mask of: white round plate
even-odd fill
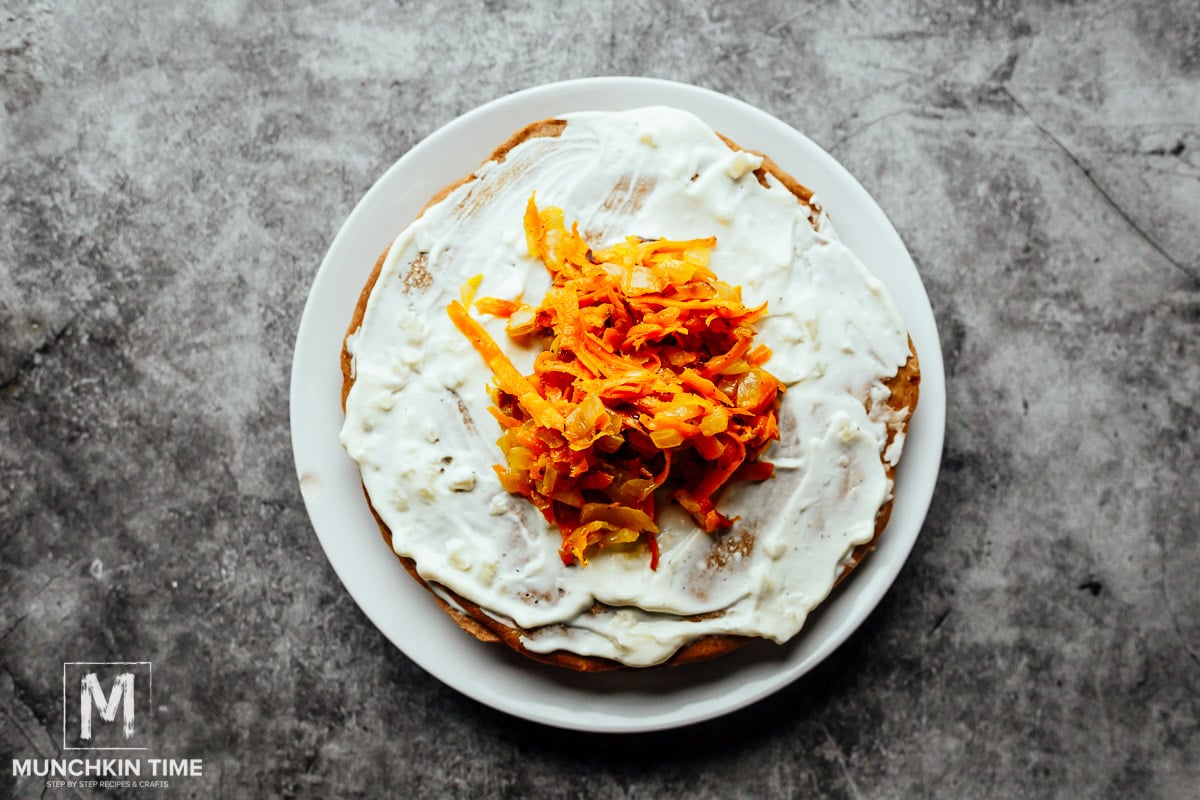
[[[548,725],[588,731],[631,732],[672,728],[725,714],[768,696],[812,669],[858,627],[889,588],[914,544],[932,496],[941,455],[945,415],[945,391],[942,356],[932,311],[916,268],[893,226],[867,192],[836,160],[787,124],[741,101],[695,86],[641,78],[594,78],[535,87],[495,100],[452,121],[403,155],[366,194],[343,225],[325,257],[308,296],[296,343],[291,384],[291,429],[297,473],[313,526],[336,573],[367,616],[409,658],[452,688],[499,710]],[[690,111],[743,146],[770,154],[781,167],[813,190],[829,212],[842,239],[891,290],[921,357],[922,391],[896,480],[894,511],[878,548],[812,616],[800,634],[783,647],[760,641],[711,662],[666,669],[580,674],[531,662],[503,646],[478,643],[436,607],[433,597],[409,577],[382,539],[362,493],[358,471],[339,444],[342,340],[359,295],[378,256],[440,188],[472,172],[503,140],[529,122],[573,111],[625,109],[665,104]]]

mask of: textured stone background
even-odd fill
[[[442,2],[246,2],[109,4],[14,2],[0,13],[0,768],[0,796],[36,797],[43,787],[11,778],[10,757],[59,757],[61,661],[147,659],[156,662],[158,752],[203,756],[207,773],[171,796],[530,796],[1193,797],[1200,771],[1200,234],[1200,3],[828,2],[803,8],[792,3]],[[862,629],[817,671],[760,706],[682,731],[626,738],[568,734],[513,720],[459,696],[413,666],[359,612],[326,563],[303,509],[291,462],[286,398],[293,341],[307,290],[325,249],[353,205],[390,163],[435,128],[482,102],[537,82],[599,74],[644,74],[697,83],[752,102],[806,132],[846,164],[887,210],[918,263],[936,313],[948,364],[949,419],[941,478],[923,534],[896,585]]]

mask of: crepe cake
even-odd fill
[[[874,546],[891,512],[893,479],[920,386],[918,360],[897,309],[884,286],[841,242],[813,193],[764,155],[744,150],[689,113],[660,106],[629,111],[576,113],[532,123],[509,138],[472,174],[442,190],[379,258],[359,298],[342,350],[343,446],[359,467],[366,497],[384,538],[409,572],[460,626],[484,642],[501,642],[534,660],[582,671],[682,663],[718,656],[756,638],[784,643],[800,630],[807,616]],[[627,237],[682,239],[717,237],[709,266],[719,279],[741,287],[748,304],[767,303],[756,337],[774,352],[765,366],[786,386],[778,406],[779,438],[762,456],[776,467],[774,477],[758,483],[734,483],[720,496],[718,506],[735,524],[717,535],[706,533],[668,499],[658,504],[660,563],[652,571],[643,552],[601,550],[583,567],[560,559],[561,535],[528,500],[505,493],[492,466],[504,462],[496,442],[501,430],[488,411],[490,370],[445,312],[471,277],[482,274],[477,295],[536,303],[551,285],[545,265],[530,253],[521,219],[534,192],[540,206],[558,206],[591,244],[602,247]],[[505,334],[504,319],[479,316],[479,321],[522,374],[530,374],[540,344],[515,342]]]

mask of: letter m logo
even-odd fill
[[[84,663],[67,661],[64,665],[63,684],[63,743],[64,749],[103,749],[148,750],[150,713],[153,709],[151,698],[151,662]]]
[[[114,679],[110,696],[105,697],[96,673],[90,672],[83,676],[80,689],[81,706],[80,739],[88,740],[92,739],[92,726],[93,708],[99,711],[101,718],[106,722],[114,722],[120,703],[123,719],[123,730],[124,738],[129,739],[134,735],[135,700],[134,687],[135,675],[130,672],[120,673]]]

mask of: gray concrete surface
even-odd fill
[[[1200,3],[730,3],[338,2],[90,3],[9,2],[0,15],[0,796],[39,797],[42,783],[11,776],[10,759],[61,757],[61,662],[130,659],[155,662],[156,753],[203,757],[205,777],[177,783],[166,796],[626,797],[1194,797],[1200,774],[1200,234]],[[514,720],[456,694],[416,668],[364,619],[327,564],[306,518],[291,463],[286,397],[293,340],[309,284],[328,244],[355,202],[391,162],[432,130],[483,101],[541,81],[600,74],[639,74],[693,82],[750,101],[804,131],[845,163],[891,216],[919,266],[938,319],[948,366],[949,418],[941,477],[921,539],[893,589],[861,630],[818,670],[764,704],[682,731],[623,738],[563,733]]]

